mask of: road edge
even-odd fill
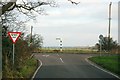
[[[42,66],[42,62],[39,58],[38,62],[39,60],[39,66],[34,73],[31,80],[33,80],[38,71],[41,67]]]
[[[85,61],[89,63],[91,65],[99,69],[100,70],[101,70],[109,74],[110,74],[115,77],[119,79],[120,79],[120,77],[117,75],[108,70],[105,69],[93,62],[88,59],[89,58],[93,57],[94,56],[90,56],[86,58],[85,57]]]

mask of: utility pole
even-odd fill
[[[110,33],[111,21],[111,8],[112,2],[110,2],[109,7],[109,22],[108,35],[108,52],[110,49]]]
[[[32,32],[33,26],[31,26],[31,35],[30,40],[30,44],[32,44]]]

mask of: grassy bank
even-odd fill
[[[96,56],[98,57],[93,57],[88,59],[94,62],[104,68],[120,76],[120,68],[119,70],[120,62],[118,61],[120,58],[120,56]]]
[[[22,67],[20,71],[20,73],[22,76],[22,77],[26,78],[30,78],[33,74],[37,67],[37,60],[33,58],[32,59],[28,59],[26,62],[25,66]]]
[[[19,66],[20,65],[16,65],[15,64],[14,69],[12,69],[6,66],[5,68],[6,68],[3,72],[3,78],[31,78],[37,67],[37,60],[34,58],[30,58],[32,59],[28,59],[24,61],[24,64],[22,64]],[[19,68],[16,68],[17,67]]]

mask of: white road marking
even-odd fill
[[[40,65],[39,66],[33,75],[31,80],[32,80],[36,77],[35,76],[40,68],[41,68],[42,64],[42,62],[39,58],[39,61]]]
[[[59,56],[59,54],[56,55]]]
[[[85,58],[86,62],[87,62],[91,65],[101,70],[114,76],[119,79],[120,79],[120,77],[112,73],[111,72],[99,67],[89,60],[87,59],[93,56],[88,56],[90,57]]]
[[[31,59],[34,55],[34,52],[30,57]]]
[[[61,62],[63,63],[65,62],[61,59],[63,58],[60,58]]]
[[[49,55],[41,55],[45,57],[51,56]]]

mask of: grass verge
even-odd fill
[[[26,62],[26,65],[22,67],[22,70],[21,68],[20,73],[23,77],[24,78],[30,78],[33,74],[36,69],[37,65],[37,60],[33,58],[30,59],[29,58]]]
[[[120,65],[120,61],[119,63],[120,56],[99,56],[95,57],[92,57],[88,59],[90,60],[104,68],[118,75],[119,77],[120,75],[120,71],[119,67]]]
[[[15,65],[13,70],[12,67],[8,67],[7,64],[4,68],[3,74],[5,74],[1,77],[5,80],[8,78],[12,78],[10,79],[15,78],[31,78],[37,67],[38,63],[36,59],[35,58],[31,58],[23,61],[25,62],[19,65]]]

